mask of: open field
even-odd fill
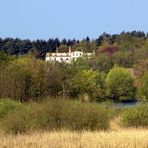
[[[52,101],[37,103],[33,102],[28,104],[19,104],[16,102],[10,101],[1,101],[0,122],[0,148],[148,148],[148,110],[147,105],[140,104],[139,106],[132,108],[123,108],[122,110],[117,108],[112,108],[112,106],[105,104],[83,103],[76,101]]]
[[[3,148],[148,148],[148,130],[144,129],[130,129],[128,130],[124,130],[101,132],[88,132],[90,131],[76,132],[63,131],[55,132],[40,132],[32,133],[24,135],[5,135],[1,134],[0,139],[0,147]]]

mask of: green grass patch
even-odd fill
[[[0,118],[4,117],[5,116],[9,113],[22,106],[23,105],[19,102],[6,99],[1,99],[0,102]]]

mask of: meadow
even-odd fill
[[[132,107],[114,108],[111,103],[104,103],[100,104],[94,103],[81,103],[80,101],[76,101],[46,100],[42,102],[34,102],[26,103],[22,104],[16,101],[8,100],[5,99],[0,101],[0,148],[43,148],[108,148],[148,148],[148,117],[147,104],[140,104],[137,106]]]
[[[35,132],[27,134],[15,135],[9,135],[1,134],[0,139],[0,147],[3,148],[147,148],[148,146],[148,130],[146,129],[126,129],[122,130],[100,131],[92,131],[94,132],[88,131],[77,132],[67,131],[62,131],[42,132]]]

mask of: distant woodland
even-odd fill
[[[123,32],[119,34],[112,35],[104,33],[94,40],[92,40],[88,37],[80,41],[75,39],[69,40],[64,39],[60,41],[59,39],[49,39],[48,41],[40,40],[34,41],[8,38],[0,39],[0,98],[10,98],[25,101],[31,99],[35,100],[49,96],[54,97],[62,96],[63,99],[68,97],[72,99],[79,98],[82,100],[97,101],[111,100],[118,101],[135,99],[142,100],[148,100],[148,35],[140,31],[134,31],[132,32]],[[87,57],[78,59],[70,64],[62,63],[52,63],[43,61],[47,52],[55,52],[57,48],[59,52],[68,52],[68,47],[71,46],[72,50],[78,50],[86,52],[91,52],[95,51],[95,56],[90,58]]]
[[[44,40],[39,40],[31,41],[27,39],[26,40],[22,40],[18,38],[15,39],[11,38],[6,38],[4,39],[0,38],[0,51],[2,51],[11,55],[19,55],[26,54],[32,52],[34,53],[37,58],[44,59],[46,54],[46,52],[54,52],[58,48],[59,53],[60,52],[67,52],[68,50],[68,46],[71,46],[73,50],[82,50],[85,52],[90,52],[94,50],[97,52],[99,51],[106,52],[116,52],[120,50],[123,51],[128,51],[134,53],[136,49],[148,48],[148,35],[141,31],[135,31],[131,32],[123,32],[120,34],[116,34],[112,35],[105,33],[101,35],[96,39],[90,40],[89,36],[80,41],[75,39],[71,40],[65,40],[67,39],[59,40],[58,38],[54,39],[50,39],[46,41]]]

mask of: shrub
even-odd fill
[[[135,107],[131,107],[124,110],[121,117],[122,124],[125,126],[132,127],[148,127],[148,104],[142,104],[140,105],[139,105]]]
[[[82,103],[75,101],[63,101],[57,100],[59,101],[51,101],[46,103],[46,105],[44,104],[43,110],[38,114],[39,118],[37,118],[38,122],[38,127],[41,129],[45,129],[52,130],[56,129],[57,130],[63,129],[76,130],[82,130],[86,129],[87,130],[106,129],[109,127],[109,115],[105,106],[103,106],[95,104],[87,103],[89,104]]]
[[[140,92],[139,97],[140,97],[142,101],[147,101],[148,99],[148,72],[145,72],[142,78],[141,82],[141,86],[139,92]]]
[[[3,130],[7,133],[17,134],[18,133],[22,133],[27,131],[26,116],[27,115],[23,116],[25,115],[21,115],[21,117],[19,112],[15,113],[17,112],[13,113],[11,113],[1,121],[1,126],[2,130]]]
[[[40,124],[39,126],[44,129],[52,130],[56,129],[58,130],[62,128],[66,128],[68,123],[68,118],[70,110],[69,110],[71,106],[71,104],[70,104],[65,101],[58,100],[54,101],[55,100],[47,102],[46,103],[45,105],[44,103],[44,107],[40,116]]]
[[[13,111],[23,105],[19,102],[14,101],[5,99],[4,99],[0,101],[0,118],[1,118],[7,115],[8,113]]]
[[[41,112],[42,108],[41,108],[42,106],[36,103],[31,103],[28,105],[24,104],[24,106],[21,106],[23,107],[17,109],[12,112],[11,112],[6,116],[3,118],[2,119],[1,123],[1,127],[5,132],[10,133],[16,134],[19,133],[23,133],[29,131],[30,131],[37,128],[38,126],[38,118],[41,116],[37,115]]]
[[[70,117],[71,127],[69,127],[73,130],[92,130],[103,129],[107,129],[109,126],[109,115],[107,111],[107,107],[106,109],[105,106],[103,106],[95,104],[87,104],[81,103],[83,104],[78,104],[72,111],[72,115]]]
[[[63,101],[57,100],[55,101],[50,101],[42,103],[32,103],[28,105],[24,105],[23,107],[16,110],[11,113],[10,113],[4,118],[3,119],[1,123],[1,126],[5,132],[12,133],[17,134],[15,133],[20,133],[35,130],[59,130],[63,129],[74,130],[96,130],[107,129],[109,126],[109,121],[110,117],[107,108],[103,105],[94,104],[90,103],[86,104],[87,103],[82,103],[75,101]]]

